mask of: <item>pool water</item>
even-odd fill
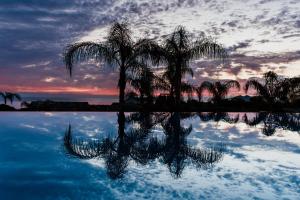
[[[283,113],[279,114],[275,113],[135,113],[51,112],[0,112],[0,199],[137,199],[299,199],[300,193],[300,114]]]

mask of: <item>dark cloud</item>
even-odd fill
[[[232,46],[227,49],[229,52],[235,52],[239,49],[247,48],[247,47],[251,46],[251,42],[254,40],[250,39],[252,40],[248,40],[241,42],[240,42],[237,44]]]
[[[269,66],[270,70],[273,67],[269,64],[276,64],[287,63],[295,61],[300,60],[300,50],[295,52],[288,52],[280,54],[275,54],[256,56],[249,56],[245,54],[237,53],[230,55],[221,68],[220,67],[222,63],[221,61],[213,61],[205,60],[196,62],[192,64],[193,68],[197,75],[197,80],[203,80],[208,78],[201,78],[201,76],[206,75],[206,77],[211,77],[216,76],[218,72],[222,71],[236,76],[243,70],[247,72],[250,76],[254,72],[262,72],[262,67]],[[286,69],[286,66],[279,66],[279,69]]]

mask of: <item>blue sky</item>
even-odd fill
[[[250,77],[256,76],[261,77],[264,72],[272,70],[283,76],[300,76],[300,2],[296,0],[254,0],[250,1],[242,0],[141,0],[137,1],[129,0],[61,0],[57,1],[51,0],[0,0],[0,90],[8,90],[20,92],[48,92],[106,94],[116,94],[117,72],[110,69],[104,68],[102,63],[82,63],[76,66],[74,77],[69,78],[62,61],[62,52],[68,44],[80,41],[101,40],[105,37],[108,28],[114,21],[127,21],[131,26],[134,38],[147,37],[160,39],[164,35],[169,34],[176,26],[183,25],[196,37],[204,34],[215,39],[226,47],[230,54],[228,65],[221,67],[217,61],[197,60],[191,63],[195,73],[195,78],[187,77],[188,81],[196,85],[207,79],[235,79],[243,81]]]

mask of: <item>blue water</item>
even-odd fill
[[[125,121],[121,119],[123,115],[115,113],[83,113],[0,112],[0,199],[159,199],[299,199],[300,193],[300,153],[299,114],[289,114],[281,115],[249,113],[209,114],[205,113],[201,114],[197,113],[176,115],[168,113],[157,113],[153,115],[125,113]],[[204,159],[204,154],[209,157],[213,155],[215,159]],[[104,145],[104,141],[111,141],[110,145]],[[124,136],[120,138],[120,130],[123,130]],[[156,148],[150,149],[151,145],[156,144]]]

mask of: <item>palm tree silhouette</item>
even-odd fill
[[[300,94],[300,79],[299,77],[289,78],[280,79],[277,74],[271,71],[264,73],[263,79],[264,77],[264,83],[260,83],[259,81],[255,79],[247,81],[246,86],[245,84],[245,89],[246,93],[251,87],[257,91],[258,95],[262,97],[265,101],[271,104],[271,105],[277,102],[281,102],[286,103],[294,98],[298,95]]]
[[[6,97],[5,93],[1,92],[0,93],[1,98],[2,97],[5,104],[6,105],[7,98]]]
[[[233,80],[229,80],[229,81],[222,82],[218,81],[214,82],[205,81],[196,89],[199,100],[200,102],[201,100],[203,91],[206,90],[212,94],[212,98],[211,101],[213,101],[215,103],[219,103],[226,97],[228,93],[230,88],[237,88],[238,90],[240,89],[240,85],[238,81]]]
[[[193,70],[190,68],[189,63],[192,59],[196,59],[201,57],[216,58],[225,58],[227,55],[225,49],[220,45],[210,39],[203,37],[193,42],[190,38],[190,34],[186,31],[184,27],[178,26],[173,33],[168,36],[163,43],[163,44],[156,54],[160,62],[166,64],[167,68],[163,76],[163,77],[169,85],[169,87],[164,87],[169,89],[170,96],[175,98],[175,104],[179,104],[181,99],[181,94],[184,88],[191,88],[184,86],[183,87],[182,78],[185,74],[189,74],[193,76]]]
[[[271,71],[263,74],[264,82],[264,84],[260,83],[259,81],[254,79],[252,80],[247,81],[245,87],[245,92],[247,93],[250,87],[256,90],[259,96],[263,97],[263,99],[270,103],[274,103],[278,97],[277,94],[278,94],[278,90],[280,86],[280,82],[277,74]]]
[[[300,94],[300,77],[295,77],[291,78],[286,78],[283,80],[282,81],[279,88],[278,87],[279,92],[278,92],[280,96],[279,95],[280,100],[284,102],[288,102],[292,103],[296,98],[299,98]]]
[[[94,59],[98,61],[104,60],[105,61],[112,66],[117,66],[119,70],[119,79],[118,83],[119,91],[119,102],[121,105],[124,104],[125,91],[128,73],[136,73],[146,66],[146,60],[153,58],[150,54],[152,47],[156,46],[152,40],[145,39],[141,39],[135,42],[133,41],[131,31],[126,23],[116,23],[112,25],[110,30],[106,41],[102,43],[88,42],[84,42],[76,43],[67,47],[64,56],[64,60],[67,68],[70,73],[70,76],[72,76],[73,66],[75,62],[88,60],[89,59]]]
[[[156,87],[156,84],[158,80],[158,77],[147,67],[145,67],[141,69],[141,71],[140,75],[136,76],[129,76],[127,79],[129,83],[133,88],[139,92],[140,96],[140,101],[143,105],[145,96],[148,104],[152,104],[153,102],[154,91]]]
[[[20,102],[21,100],[22,99],[20,95],[16,93],[6,92],[0,92],[0,97],[1,95],[4,101],[5,106],[7,104],[7,100],[9,100],[11,103],[12,104],[15,99],[19,100]]]

